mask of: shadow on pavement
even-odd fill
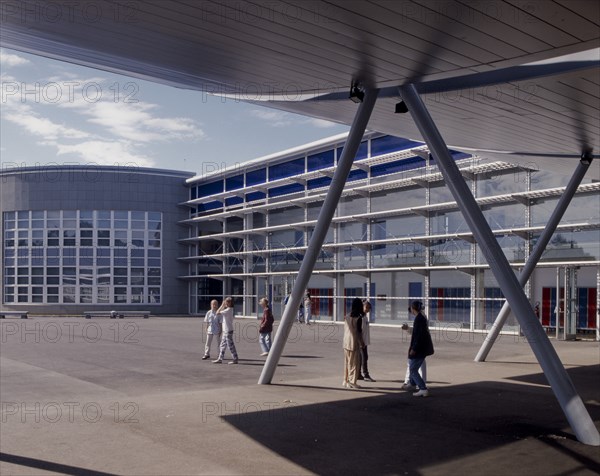
[[[0,453],[0,461],[26,467],[55,472],[60,474],[82,476],[117,476],[112,473],[101,472],[63,464],[27,457],[4,453]]]
[[[582,366],[567,369],[567,372],[584,401],[587,399],[583,396],[590,393],[589,397],[595,396],[596,399],[600,399],[600,365],[593,365],[591,366]],[[540,385],[549,385],[544,373],[536,373],[520,376],[513,377],[509,380]]]
[[[584,445],[576,441],[570,430],[560,431],[568,424],[552,392],[548,388],[517,383],[484,381],[472,384],[432,388],[429,398],[415,398],[410,393],[400,392],[381,394],[381,389],[373,396],[360,397],[360,391],[340,390],[347,392],[358,392],[353,398],[303,406],[298,405],[266,411],[224,416],[224,420],[256,441],[296,464],[318,474],[425,474],[446,474],[450,471],[466,474],[479,471],[488,474],[570,474],[577,472],[596,474],[600,473],[600,452],[598,448]],[[586,383],[577,387],[583,399],[597,397],[597,365],[569,370],[575,380]],[[588,404],[588,409],[597,426],[600,421],[600,406]],[[528,376],[531,381],[539,380],[537,375]],[[518,451],[519,457],[510,458],[514,451]]]

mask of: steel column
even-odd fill
[[[293,324],[301,300],[309,281],[329,228],[361,141],[365,131],[377,98],[379,90],[369,89],[365,91],[364,100],[359,106],[331,183],[318,217],[317,222],[308,246],[289,300],[284,312],[272,346],[258,382],[260,384],[270,384]]]
[[[537,318],[529,301],[477,203],[449,152],[443,139],[414,85],[400,86],[400,93],[419,130],[433,154],[439,168],[470,229],[481,248],[483,253],[503,292],[515,313],[521,327],[554,393],[579,441],[589,445],[600,446],[600,435],[566,371]]]
[[[568,206],[575,194],[591,163],[591,160],[580,160],[580,161],[564,192],[560,198],[547,224],[539,238],[526,263],[518,278],[519,283],[523,288],[529,279],[553,235]],[[508,317],[510,312],[510,306],[507,300],[500,311],[494,323],[474,360],[477,362],[485,361],[489,353]]]

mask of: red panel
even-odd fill
[[[551,306],[551,298],[552,290],[548,287],[544,287],[542,291],[542,301],[541,305],[542,307],[541,311],[542,315],[542,326],[550,326]]]

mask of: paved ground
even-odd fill
[[[443,475],[454,474],[571,475],[600,473],[600,449],[577,443],[526,342],[515,336],[503,336],[494,348],[487,363],[472,362],[484,336],[449,330],[435,334],[436,354],[429,361],[430,398],[418,399],[400,390],[405,368],[407,336],[398,328],[372,328],[371,373],[378,380],[359,391],[342,389],[341,327],[333,324],[295,327],[272,386],[256,385],[262,366],[255,321],[238,321],[237,344],[241,359],[240,365],[217,365],[201,360],[203,341],[200,319],[178,318],[125,319],[37,318],[26,320],[8,319],[0,322],[0,397],[2,408],[0,474],[110,474],[149,475],[240,474],[256,475],[327,474]],[[553,342],[596,424],[600,427],[600,359],[598,342]]]

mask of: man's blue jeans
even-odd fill
[[[260,333],[259,336],[260,336],[259,341],[261,348],[263,352],[269,352],[271,347],[271,333]]]
[[[419,373],[419,370],[426,358],[409,358],[410,382],[413,385],[417,387],[421,390],[427,389],[426,383],[423,380]]]

